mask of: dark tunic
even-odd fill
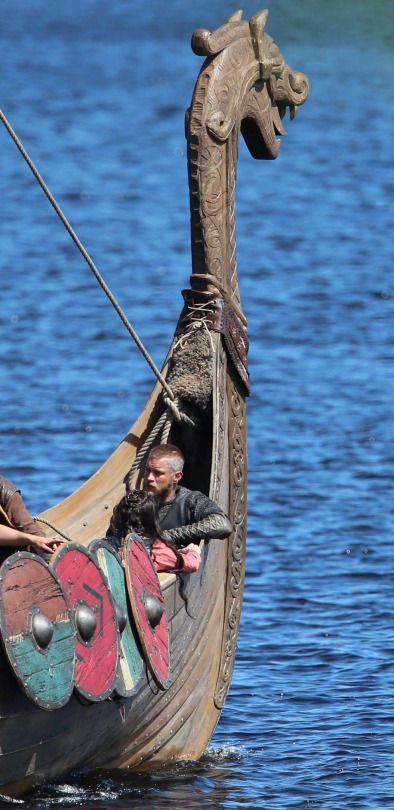
[[[201,539],[223,538],[228,536],[232,530],[231,523],[221,508],[203,493],[198,491],[192,491],[182,486],[178,486],[173,500],[158,506],[158,519],[160,530],[167,533],[167,539],[171,539],[177,548],[181,548],[191,542],[198,543]],[[119,523],[119,519],[115,507],[106,536],[109,541],[118,549],[121,544],[123,533],[123,528]]]
[[[200,491],[192,491],[182,486],[178,486],[176,492],[175,497],[172,501],[165,503],[158,508],[158,515],[159,525],[161,530],[168,530],[195,523],[212,514],[224,514],[223,510],[213,501]]]
[[[190,542],[197,542],[201,539],[223,538],[228,536],[232,530],[231,523],[221,508],[205,494],[199,491],[192,491],[182,486],[178,486],[173,500],[158,506],[158,516],[160,529],[167,532],[179,549]]]

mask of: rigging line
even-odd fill
[[[63,532],[51,523],[45,519],[41,518],[38,516],[34,516],[33,520],[44,524],[56,532],[57,534],[65,539],[70,542],[73,542],[72,538],[68,535]]]
[[[122,309],[87,251],[69,222],[22,144],[2,110],[0,110],[0,119],[14,142],[24,158],[63,224],[84,258],[95,276],[100,285],[115,309],[126,328],[143,355],[151,369],[172,401],[176,398],[145,347],[131,323]]]

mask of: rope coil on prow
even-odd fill
[[[135,488],[142,468],[151,449],[159,443],[167,443],[174,422],[189,428],[190,439],[196,436],[201,421],[200,417],[209,411],[212,399],[214,343],[206,321],[207,315],[212,313],[208,304],[198,304],[189,308],[182,331],[174,344],[169,363],[167,382],[174,395],[173,401],[163,391],[162,398],[166,408],[139,450],[132,466],[124,480],[127,491]]]

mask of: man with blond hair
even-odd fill
[[[190,490],[180,484],[183,475],[184,459],[183,454],[179,448],[170,444],[163,444],[155,447],[151,450],[146,463],[144,474],[144,489],[154,494],[158,507],[158,520],[161,531],[180,548],[191,543],[198,543],[201,539],[208,540],[214,538],[227,538],[232,531],[231,522],[223,511],[218,505],[202,492]]]

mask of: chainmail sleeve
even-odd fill
[[[210,514],[195,523],[164,531],[163,535],[174,541],[178,548],[191,542],[197,543],[201,540],[209,540],[215,538],[223,539],[229,536],[232,531],[232,524],[226,515],[221,511]]]
[[[188,501],[188,506],[190,518],[188,522],[193,523],[198,522],[211,515],[220,515],[225,516],[225,514],[219,505],[212,500],[206,495],[199,491],[192,491],[189,496]],[[230,530],[225,536],[232,532],[232,526]]]

